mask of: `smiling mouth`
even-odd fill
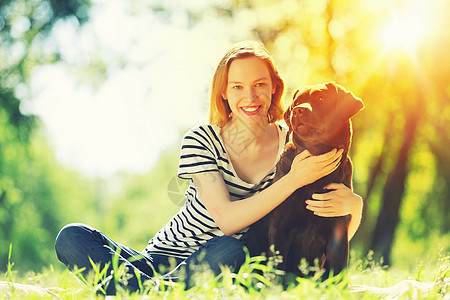
[[[256,114],[260,111],[262,107],[261,105],[256,105],[258,106],[247,106],[241,107],[241,109],[244,113],[248,115],[252,115]]]

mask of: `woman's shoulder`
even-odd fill
[[[196,125],[192,127],[191,127],[190,131],[194,131],[203,130],[207,129],[208,130],[214,129],[219,126],[217,125],[205,123],[200,123]]]
[[[275,122],[275,124],[277,127],[279,131],[279,136],[280,150],[287,142],[289,138],[288,133],[289,133],[289,129],[287,125],[283,122]]]
[[[275,122],[275,123],[280,130],[281,131],[287,133],[289,130],[288,126],[286,125],[284,121],[279,121]]]
[[[187,141],[201,141],[205,145],[209,143],[210,147],[222,149],[223,152],[225,152],[222,139],[220,135],[220,128],[218,125],[210,124],[200,124],[193,127],[188,131],[185,134],[183,138],[183,144]]]
[[[185,136],[198,135],[206,136],[217,135],[220,130],[218,126],[219,125],[207,124],[199,124],[194,126],[185,133]]]

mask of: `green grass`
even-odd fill
[[[416,266],[414,272],[401,270],[394,267],[386,268],[375,262],[370,254],[365,260],[351,260],[347,274],[334,277],[322,282],[313,278],[311,279],[297,278],[296,283],[283,290],[276,271],[269,266],[260,264],[259,259],[249,259],[237,274],[231,272],[225,268],[220,276],[214,277],[208,271],[200,272],[194,287],[186,291],[182,283],[171,283],[157,280],[154,284],[143,283],[143,293],[129,295],[125,290],[118,293],[117,299],[390,299],[395,296],[399,299],[450,299],[449,287],[450,257],[441,255],[436,259]],[[96,293],[102,270],[98,270],[91,277],[84,279],[84,283],[78,277],[75,272],[56,270],[51,266],[40,273],[17,274],[13,268],[13,264],[9,259],[7,272],[1,276],[0,280],[10,284],[0,289],[0,299],[95,299],[99,297]],[[11,283],[27,284],[34,287],[51,288],[46,290],[47,294],[43,296],[35,291],[24,292],[21,288],[15,288]],[[116,276],[113,280],[123,283],[123,276]],[[263,275],[254,271],[261,270]],[[118,275],[122,274],[119,267]]]

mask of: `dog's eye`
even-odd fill
[[[323,97],[319,97],[318,99],[319,101],[323,101],[325,99]]]

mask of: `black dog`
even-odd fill
[[[349,249],[348,238],[348,227],[350,220],[350,215],[339,217],[318,217],[306,208],[305,200],[311,199],[312,194],[328,192],[323,188],[331,183],[342,183],[351,188],[352,184],[352,163],[347,155],[351,141],[352,131],[350,118],[364,107],[363,102],[341,86],[332,82],[307,88],[302,91],[297,91],[293,98],[293,102],[284,115],[285,120],[292,134],[284,150],[276,167],[275,181],[289,172],[294,157],[307,148],[313,155],[319,155],[327,152],[335,148],[344,150],[340,164],[337,170],[313,183],[298,189],[280,205],[263,218],[251,226],[248,232],[248,241],[247,246],[251,256],[264,254],[272,256],[271,244],[282,257],[282,262],[277,268],[300,277],[306,276],[297,268],[304,257],[310,266],[314,266],[314,261],[318,259],[320,269],[325,269],[327,278],[329,270],[338,275],[347,265]]]

